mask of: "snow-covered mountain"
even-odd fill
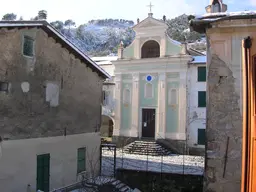
[[[120,19],[106,19],[102,20],[92,20],[85,24],[79,26],[75,28],[60,27],[59,20],[57,24],[53,22],[53,25],[56,25],[61,32],[75,44],[83,51],[87,54],[91,56],[95,56],[116,55],[118,46],[121,41],[123,40],[124,46],[128,46],[133,40],[135,35],[134,31],[132,30],[132,26],[134,26],[134,22],[132,21]],[[170,37],[177,41],[184,42],[184,41],[188,42],[190,46],[201,51],[205,51],[206,44],[201,35],[195,32],[189,30],[188,16],[184,14],[183,15],[167,21],[169,25],[168,34],[169,32]]]

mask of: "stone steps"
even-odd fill
[[[160,156],[164,156],[169,155],[172,153],[167,149],[158,144],[154,141],[149,141],[137,140],[124,147],[124,152],[131,154],[142,155]]]
[[[115,186],[115,188],[119,191],[123,192],[127,192],[131,191],[130,187],[129,187],[125,184],[123,183],[119,180],[115,180],[110,183],[114,186]]]

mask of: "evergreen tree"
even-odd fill
[[[17,16],[16,14],[12,13],[9,13],[5,14],[2,18],[2,20],[16,20]]]

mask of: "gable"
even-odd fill
[[[149,17],[145,19],[133,27],[133,28],[135,31],[139,29],[146,28],[160,28],[167,29],[168,27],[168,25],[162,21],[155,19],[151,17]]]

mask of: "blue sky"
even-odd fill
[[[150,0],[74,0],[70,1],[66,0],[11,0],[1,2],[0,11],[0,17],[6,13],[13,12],[19,16],[23,16],[24,19],[29,19],[37,15],[38,10],[46,9],[48,13],[48,21],[73,19],[77,24],[77,25],[85,23],[89,20],[110,18],[117,19],[126,19],[136,21],[137,18],[144,19],[149,11],[148,7]],[[192,13],[201,14],[205,13],[205,8],[209,3],[210,0],[151,0],[153,6],[152,10],[155,18],[161,18],[165,14],[169,19],[185,13],[189,14]],[[224,3],[228,4],[228,11],[256,10],[256,0],[223,0]]]

